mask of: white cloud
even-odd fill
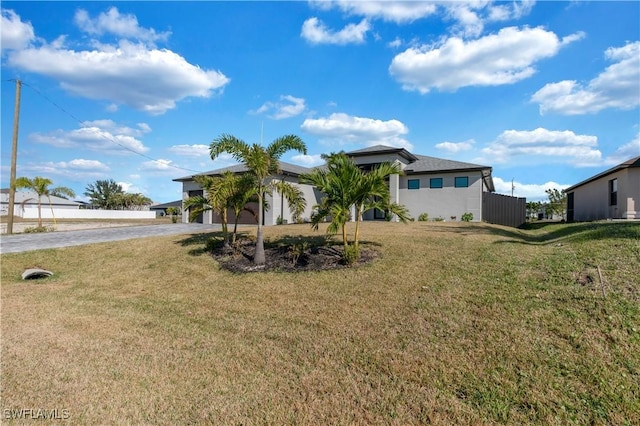
[[[525,163],[529,165],[547,163],[562,163],[577,167],[585,167],[601,164],[602,158],[601,152],[596,148],[598,141],[596,136],[586,135],[578,135],[571,131],[557,131],[539,128],[529,131],[507,130],[500,134],[497,139],[481,150],[483,154],[494,163],[515,165]]]
[[[402,39],[401,39],[398,37],[397,36],[394,40],[388,43],[387,44],[388,47],[393,48],[399,48],[403,43]]]
[[[511,195],[512,185],[513,183],[513,195],[516,197],[525,197],[529,201],[548,201],[548,196],[545,191],[548,189],[555,189],[562,190],[572,185],[569,184],[562,184],[551,181],[540,184],[526,184],[515,181],[507,180],[494,176],[493,179],[496,193],[500,194]]]
[[[504,2],[495,3],[491,1],[484,0],[454,1],[449,0],[435,1],[377,1],[339,0],[331,1],[318,0],[310,2],[320,10],[329,10],[335,7],[350,16],[362,16],[370,20],[380,19],[401,24],[411,23],[417,20],[433,16],[440,15],[454,22],[452,31],[458,35],[476,36],[482,32],[485,21],[502,21],[518,19],[530,12],[536,1],[531,0],[515,1],[510,3]]]
[[[508,27],[500,30],[497,34],[493,34],[468,42],[458,37],[452,37],[435,46],[424,45],[410,48],[394,57],[389,68],[390,73],[402,84],[404,90],[416,90],[424,94],[435,88],[441,91],[453,91],[465,86],[492,86],[516,83],[533,75],[536,71],[533,65],[539,60],[554,56],[563,44],[554,33],[540,28],[524,28]]]
[[[151,172],[170,173],[174,174],[179,167],[175,166],[174,162],[172,160],[164,159],[158,159],[156,160],[146,161],[142,163],[141,168],[142,170]]]
[[[336,144],[349,144],[356,143],[371,146],[379,144],[406,148],[410,150],[412,146],[403,136],[408,133],[408,129],[405,124],[400,121],[395,119],[384,121],[370,118],[351,116],[344,113],[333,113],[328,118],[306,119],[301,126],[302,130],[312,134],[320,136],[325,143]]]
[[[2,9],[1,11],[0,30],[1,50],[10,49],[20,49],[25,47],[36,38],[32,24],[28,22],[22,22],[19,16],[12,10]]]
[[[281,95],[278,102],[267,102],[265,103],[255,111],[250,111],[251,113],[260,114],[266,113],[271,118],[278,120],[288,118],[299,115],[306,110],[306,102],[304,98],[299,98],[289,95]]]
[[[104,178],[106,173],[111,170],[107,165],[97,160],[74,159],[69,161],[34,163],[28,163],[20,166],[20,173],[30,173],[51,176],[59,176],[77,181],[82,181],[88,179],[93,179]]]
[[[109,119],[83,122],[79,129],[68,131],[60,129],[47,133],[33,133],[28,136],[33,141],[61,148],[84,149],[101,152],[105,154],[131,154],[132,152],[143,153],[150,150],[137,138],[150,131],[148,125],[141,123],[135,128],[118,125]]]
[[[320,154],[312,155],[299,154],[293,156],[292,159],[293,161],[306,167],[311,167],[325,163]]]
[[[608,165],[616,165],[624,162],[630,159],[640,156],[640,133],[638,133],[633,140],[628,143],[621,146],[613,153],[605,158],[605,163]]]
[[[539,103],[540,113],[544,114],[549,112],[567,115],[574,115],[596,113],[607,108],[612,108],[626,110],[640,106],[640,40],[618,48],[610,48],[604,53],[607,59],[614,62],[595,78],[590,81],[584,86],[573,80],[568,80],[547,84],[532,96],[531,101]]]
[[[333,31],[329,29],[317,17],[313,17],[306,20],[303,24],[301,32],[301,36],[309,42],[313,44],[335,44],[342,45],[363,43],[365,40],[365,35],[371,28],[369,22],[364,18],[360,23],[356,24],[351,23],[347,25],[340,31]]]
[[[171,146],[168,150],[173,153],[177,155],[191,157],[210,157],[210,151],[208,145],[200,144],[186,145],[188,144],[177,145]]]
[[[143,193],[143,191],[138,187],[135,184],[127,182],[117,182],[118,185],[120,185],[125,193],[130,193],[134,194],[139,193]]]
[[[350,15],[365,16],[372,19],[380,19],[400,23],[409,23],[433,14],[437,11],[437,6],[434,2],[412,1],[359,1],[339,0],[329,2],[322,0],[321,1],[311,2],[321,9],[329,9],[335,6]]]
[[[100,13],[97,18],[92,19],[86,10],[82,9],[77,10],[73,20],[79,28],[88,34],[95,35],[112,34],[118,37],[140,40],[150,42],[161,40],[166,41],[171,33],[169,31],[157,33],[153,28],[147,29],[139,26],[136,16],[129,14],[120,14],[116,7],[112,7],[106,12]]]
[[[231,81],[220,71],[203,69],[190,63],[183,57],[167,49],[160,49],[147,45],[151,39],[160,40],[168,33],[156,33],[138,26],[134,16],[114,14],[113,9],[94,20],[81,13],[78,19],[87,29],[95,33],[111,33],[136,39],[136,41],[122,39],[116,44],[104,44],[96,40],[91,41],[92,48],[84,50],[65,49],[64,37],[49,44],[43,43],[8,52],[7,63],[11,66],[30,72],[41,74],[58,80],[62,88],[76,95],[92,99],[109,101],[107,110],[114,112],[120,104],[152,114],[161,114],[176,107],[176,102],[189,97],[207,98],[220,91]]]
[[[472,139],[462,142],[450,142],[446,141],[435,145],[436,148],[450,153],[457,153],[471,150],[476,142]]]

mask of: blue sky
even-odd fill
[[[296,133],[308,144],[307,156],[287,152],[282,160],[307,167],[321,164],[320,154],[381,144],[404,147],[413,153],[492,166],[497,192],[518,195],[534,200],[547,198],[543,190],[568,186],[640,154],[640,2],[495,2],[481,0],[433,2],[352,1],[270,2],[2,2],[2,118],[1,186],[8,187],[16,78],[23,80],[17,176],[45,176],[76,191],[80,200],[87,185],[99,179],[113,179],[130,192],[140,192],[160,203],[181,198],[181,186],[172,179],[233,164],[227,156],[212,161],[208,154],[208,143],[225,132],[247,141],[267,144],[281,135]]]

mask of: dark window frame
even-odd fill
[[[429,185],[430,189],[442,189],[444,186],[443,178],[439,177],[441,178],[430,178]],[[434,184],[434,182],[439,182],[439,186]]]
[[[410,190],[415,190],[420,189],[420,179],[408,179],[407,184],[407,189]],[[414,184],[417,183],[417,186],[411,184]]]

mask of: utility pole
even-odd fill
[[[511,188],[511,197],[513,197],[515,187],[514,184],[514,180],[512,177]]]
[[[13,234],[14,211],[15,199],[16,184],[15,186],[16,176],[17,152],[20,105],[21,82],[18,78],[16,81],[16,91],[14,115],[11,164],[10,177],[9,200],[8,211],[7,234]]]

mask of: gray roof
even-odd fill
[[[213,170],[197,174],[174,179],[172,180],[178,182],[191,181],[196,176],[204,175],[209,176],[222,175],[224,172],[229,171],[233,173],[243,173],[248,171],[247,167],[243,164],[239,164],[231,166]],[[312,169],[280,161],[280,168],[283,175],[298,176],[306,173],[310,173]]]
[[[420,155],[416,155],[418,161],[408,164],[404,170],[407,173],[441,172],[446,171],[480,170],[489,169],[492,167],[475,164],[426,156]]]
[[[149,209],[152,210],[165,209],[171,207],[175,207],[182,208],[182,200],[178,200],[166,203],[156,204],[149,206]]]
[[[591,182],[609,175],[620,170],[628,168],[633,168],[640,167],[640,156],[638,156],[613,167],[605,171],[595,175],[581,182],[570,187],[565,189],[564,192],[570,192],[581,186]]]
[[[411,162],[417,160],[416,156],[403,148],[394,147],[383,145],[377,145],[365,148],[348,152],[345,154],[351,157],[357,157],[373,155],[382,154],[387,154],[396,153],[401,156],[405,158]]]
[[[27,191],[16,191],[14,201],[16,205],[24,204],[27,205],[38,205],[38,196],[35,192]],[[81,203],[55,196],[42,196],[40,200],[40,204],[43,205],[74,206],[80,206]],[[0,199],[2,203],[9,203],[9,189],[2,189],[0,192]]]

